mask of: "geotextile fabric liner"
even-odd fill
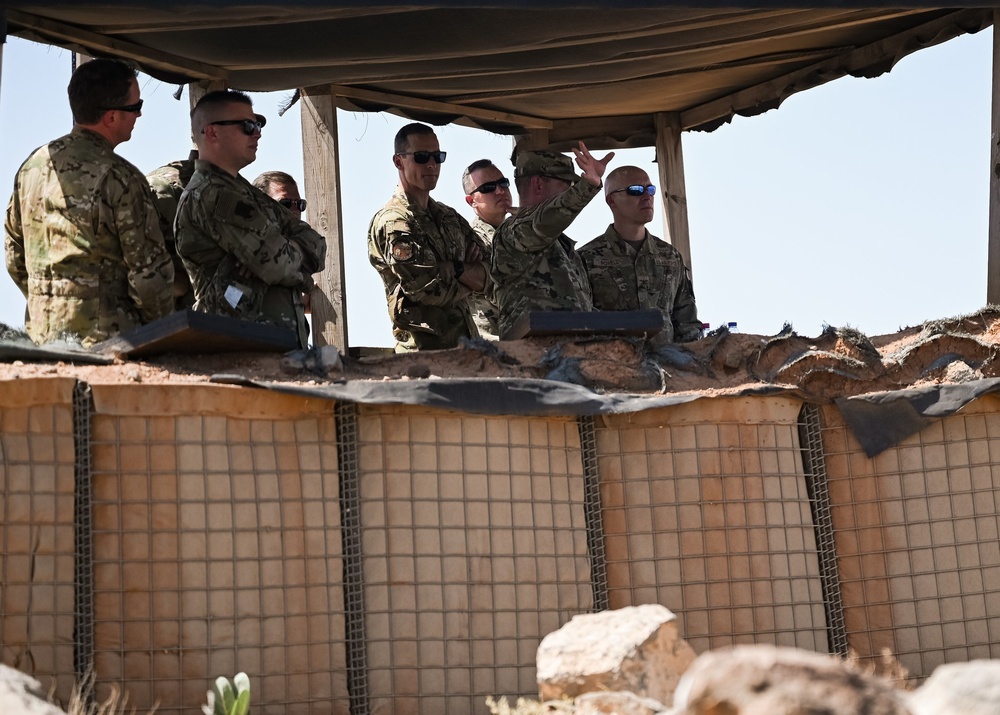
[[[887,648],[913,676],[927,676],[941,663],[1000,657],[1000,523],[997,492],[1000,481],[1000,398],[990,394],[929,425],[872,458],[867,457],[837,407],[823,406],[823,436],[846,625],[851,648],[863,659],[877,660],[882,650]]]
[[[189,712],[204,700],[207,687],[216,676],[246,671],[251,677],[255,713],[314,712],[319,700],[327,712],[347,712],[336,433],[329,402],[210,386],[94,386],[93,442],[94,659],[99,686],[123,682],[140,712],[159,702],[158,712]]]
[[[73,398],[75,380],[66,378],[46,378],[0,381],[0,566],[0,660],[31,674],[46,688],[56,684],[55,696],[66,702],[70,696],[74,666],[74,571],[75,557],[74,496],[75,492]]]
[[[801,401],[786,397],[701,400],[674,408],[600,417],[597,439],[611,608],[659,602],[679,615],[682,634],[697,652],[739,643],[770,643],[827,652],[828,642],[814,531],[800,453],[797,426]]]

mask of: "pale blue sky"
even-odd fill
[[[696,296],[702,320],[713,325],[736,320],[741,331],[773,336],[787,320],[802,335],[817,336],[824,324],[855,327],[873,336],[928,320],[976,310],[985,304],[988,208],[992,30],[987,30],[917,53],[901,61],[892,72],[874,80],[844,78],[789,98],[779,109],[753,118],[740,118],[712,133],[686,133],[683,139]],[[390,115],[339,112],[350,345],[390,345],[392,341],[381,282],[367,261],[366,236],[370,216],[389,199],[397,179],[391,163],[391,137],[406,120]],[[0,192],[8,198],[16,170],[32,149],[70,130],[71,120],[65,94],[72,59],[66,51],[11,38],[4,47],[0,93]],[[186,95],[178,102],[171,97],[176,88],[141,75],[140,82],[146,107],[131,141],[118,150],[145,172],[186,155],[190,147]],[[509,175],[510,138],[450,125],[436,129],[443,149],[450,152],[434,197],[472,217],[459,186],[462,168],[475,159],[489,156]],[[254,95],[257,110],[268,116],[257,161],[242,172],[250,180],[263,170],[281,169],[302,179],[301,131],[298,105],[279,118],[276,108],[289,93]],[[567,232],[580,246],[603,232],[611,217],[606,204],[598,196]],[[24,301],[5,271],[0,277],[0,322],[22,326]],[[610,165],[637,164],[657,180],[652,148],[620,151]],[[660,206],[650,231],[662,235]]]

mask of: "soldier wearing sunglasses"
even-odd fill
[[[148,184],[140,170],[114,152],[115,147],[129,139],[143,107],[135,70],[123,62],[97,59],[81,65],[71,76],[68,91],[74,122],[72,132],[36,150],[19,169],[6,215],[6,263],[9,273],[28,301],[25,323],[27,333],[37,344],[74,335],[85,347],[172,312],[174,269],[166,249]]]
[[[194,172],[194,164],[197,157],[197,151],[192,151],[187,159],[171,162],[156,169],[145,176],[153,193],[153,198],[166,246],[174,265],[174,288],[175,310],[182,310],[193,307],[194,296],[186,269],[176,249],[173,227],[179,201],[184,189]]]
[[[482,240],[488,252],[491,252],[492,242],[495,231],[511,211],[512,205],[510,182],[496,166],[488,159],[480,159],[468,166],[462,176],[463,189],[466,195],[466,202],[472,209],[476,217],[471,227]],[[494,302],[486,296],[480,297],[474,295],[470,299],[474,319],[481,336],[494,341],[499,337],[498,324],[499,312]],[[484,262],[489,262],[488,256]]]
[[[701,328],[689,273],[681,255],[672,245],[650,234],[645,226],[653,219],[653,203],[656,190],[645,171],[636,166],[622,166],[608,174],[605,186],[605,198],[615,220],[603,234],[581,248],[579,254],[586,267],[593,295],[594,309],[608,311],[659,309],[664,317],[664,328],[658,338],[672,342],[692,341],[701,337]]]
[[[175,223],[176,244],[193,283],[196,310],[286,327],[296,333],[301,347],[307,347],[308,332],[303,295],[313,288],[312,274],[323,268],[327,246],[322,236],[240,175],[240,170],[254,161],[265,118],[253,112],[251,98],[239,91],[221,91],[205,94],[192,112],[192,132],[199,150],[194,173],[181,198]]]
[[[383,280],[397,352],[457,347],[460,339],[479,336],[471,314],[469,298],[474,294],[482,296],[488,288],[489,280],[485,264],[486,248],[465,219],[452,208],[430,198],[430,192],[436,187],[446,152],[441,151],[437,137],[429,126],[412,122],[401,128],[395,136],[393,162],[399,173],[399,183],[391,199],[371,220],[368,237],[369,259]]]
[[[515,180],[519,196],[519,212],[502,224],[494,236],[491,272],[495,286],[494,294],[500,313],[499,327],[501,336],[506,335],[526,312],[546,310],[588,311],[593,309],[590,287],[584,266],[575,249],[575,243],[563,232],[600,190],[606,166],[614,156],[613,151],[598,161],[581,141],[573,151],[582,176],[576,176],[571,159],[562,154],[546,151],[524,151],[518,154],[515,163]]]

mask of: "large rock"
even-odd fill
[[[1000,660],[974,660],[966,663],[955,663],[938,666],[922,686],[909,694],[910,708],[914,715],[1000,715]]]
[[[540,698],[548,701],[565,697],[572,699],[583,693],[595,691],[630,691],[641,697],[650,698],[669,705],[680,676],[694,660],[696,655],[691,647],[679,636],[676,616],[662,605],[644,605],[597,613],[576,616],[560,629],[546,636],[537,650],[536,664]]]
[[[0,712],[4,715],[66,715],[63,711],[36,694],[40,691],[40,685],[37,680],[13,668],[0,664]]]
[[[676,691],[672,715],[801,715],[805,713],[822,713],[826,715],[910,715],[905,703],[905,694],[881,679],[858,672],[837,658],[799,649],[760,645],[705,652],[700,656],[684,675]]]

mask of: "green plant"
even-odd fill
[[[249,677],[242,672],[234,676],[232,682],[224,676],[218,677],[207,694],[207,704],[202,706],[203,714],[208,715],[247,715],[249,709],[250,693],[250,686]]]

